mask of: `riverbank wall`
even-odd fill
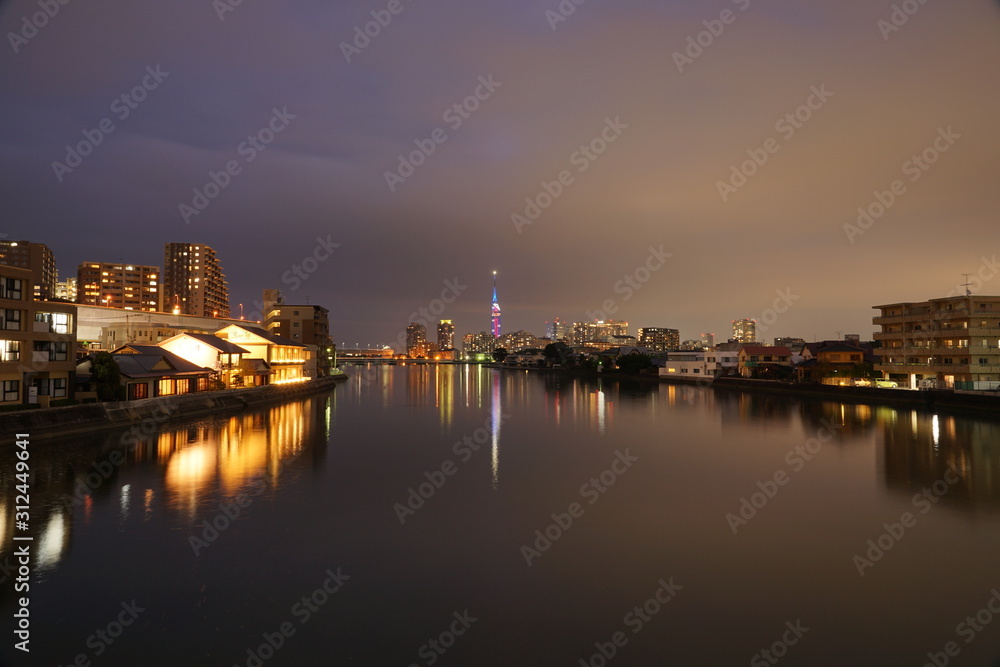
[[[96,431],[134,426],[158,425],[180,420],[187,420],[219,414],[232,413],[330,390],[339,382],[349,378],[344,373],[305,382],[208,392],[200,392],[130,401],[92,403],[52,408],[45,408],[0,414],[0,446],[5,441],[12,442],[18,433],[28,434],[33,441],[71,436]]]

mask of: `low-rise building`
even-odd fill
[[[660,378],[670,378],[696,380],[704,378],[713,379],[717,373],[717,363],[708,359],[715,358],[713,353],[702,350],[696,351],[675,351],[667,353],[662,365],[658,370]]]
[[[120,370],[120,383],[124,389],[120,396],[125,400],[136,400],[204,391],[214,389],[212,382],[212,370],[190,362],[167,350],[154,345],[124,345],[111,353]],[[91,375],[94,355],[87,355],[77,364],[76,369],[82,391],[94,391]]]
[[[242,379],[234,385],[234,378],[242,374],[243,362],[244,358],[250,359],[248,350],[215,335],[192,333],[182,333],[160,342],[160,347],[200,367],[205,367],[214,371],[215,376],[225,387],[244,386]]]
[[[217,331],[215,335],[247,350],[247,355],[243,357],[243,382],[245,386],[275,383],[283,383],[303,381],[309,379],[306,369],[311,357],[308,347],[270,333],[259,327],[244,325],[229,325]]]
[[[775,379],[785,378],[791,371],[791,352],[786,346],[767,346],[745,345],[740,348],[738,366],[740,375],[744,377]]]

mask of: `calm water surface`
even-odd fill
[[[951,665],[1000,665],[1000,620],[987,606],[1000,607],[1000,489],[1000,427],[998,421],[720,390],[574,379],[563,376],[459,366],[346,368],[353,378],[330,393],[268,409],[160,429],[137,442],[116,433],[32,445],[31,656],[14,651],[14,448],[4,444],[0,610],[6,630],[0,659],[16,665],[310,665],[925,665],[929,652]]]

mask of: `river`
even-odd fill
[[[927,665],[997,665],[1000,652],[1000,420],[757,393],[459,365],[345,367],[352,378],[326,393],[264,409],[182,424],[143,423],[137,430],[30,443],[30,575],[19,584],[16,532],[16,447],[10,433],[2,447],[0,605],[6,630],[0,656],[10,665],[281,666],[342,665]],[[29,596],[30,655],[15,649],[16,612],[22,596]]]

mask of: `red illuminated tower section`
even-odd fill
[[[497,273],[494,269],[493,274],[493,285],[492,308],[492,333],[495,338],[498,338],[501,334],[501,310],[497,299],[496,282],[496,277]]]

